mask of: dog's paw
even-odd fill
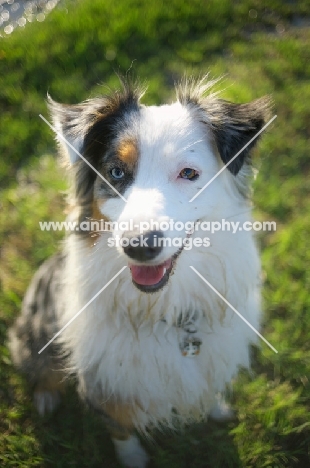
[[[38,390],[37,389],[34,393],[34,404],[37,409],[38,413],[42,416],[46,415],[45,414],[53,412],[59,404],[61,399],[58,391]]]
[[[111,439],[113,440],[118,458],[122,464],[126,467],[131,468],[146,468],[149,460],[149,456],[140,443],[139,439],[135,436],[131,436],[126,440]]]
[[[211,410],[209,414],[210,418],[218,422],[227,422],[231,421],[236,418],[235,417],[235,413],[222,397],[217,397],[216,402],[216,403]]]

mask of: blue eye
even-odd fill
[[[189,168],[185,168],[180,172],[179,177],[183,179],[187,179],[192,181],[196,180],[199,176],[198,172],[196,170]]]
[[[125,175],[124,171],[118,167],[114,167],[114,168],[110,170],[110,172],[111,176],[115,179],[122,179]]]

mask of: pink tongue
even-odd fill
[[[143,266],[131,265],[130,268],[133,280],[138,284],[143,285],[154,285],[158,283],[162,279],[164,275],[164,269],[166,268],[168,269],[171,265],[171,260],[169,260],[160,265],[152,266]]]

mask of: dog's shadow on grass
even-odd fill
[[[177,433],[170,433],[165,432],[155,437],[156,443],[152,451],[154,462],[151,466],[153,468],[157,467],[170,468],[241,468],[242,466],[238,453],[230,433],[233,423],[220,423],[210,420],[208,422],[193,425],[184,429]]]
[[[112,442],[99,416],[86,408],[79,400],[74,388],[70,388],[57,411],[53,414],[42,418],[33,410],[34,423],[37,440],[39,441],[41,454],[44,460],[44,467],[63,468],[67,467],[90,468],[119,468],[120,466],[116,459]],[[168,431],[154,433],[152,440],[141,440],[151,456],[150,468],[238,468],[242,466],[240,462],[236,448],[230,435],[231,424],[220,424],[210,421],[189,427],[177,433]]]
[[[62,399],[61,403],[54,413],[41,417],[37,413],[33,407],[34,428],[35,426],[36,437],[39,442],[41,455],[44,460],[44,468],[66,468],[70,467],[79,468],[119,468],[115,455],[113,445],[105,428],[100,418],[85,406],[79,399],[73,386],[70,386]]]

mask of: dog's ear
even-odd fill
[[[259,132],[267,121],[270,115],[271,99],[268,97],[264,97],[245,104],[235,104],[219,99],[212,99],[208,102],[207,98],[203,106],[207,114],[208,120],[211,126],[219,154],[224,164],[228,164],[231,159]],[[244,163],[248,160],[250,152],[260,138],[258,137],[247,146],[226,168],[234,175],[237,175]]]
[[[48,106],[56,132],[56,138],[67,160],[71,164],[73,164],[79,160],[79,154],[82,150],[84,139],[84,130],[81,124],[81,119],[83,111],[83,105],[69,105],[57,103],[48,95],[47,98]]]

